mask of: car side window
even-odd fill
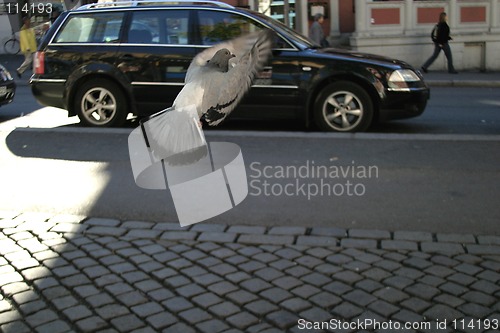
[[[140,11],[134,12],[129,30],[127,36],[128,43],[149,44],[179,44],[184,45],[188,44],[188,32],[189,12],[186,10],[173,10],[151,11]]]
[[[212,45],[222,41],[231,39],[247,33],[257,31],[263,28],[256,22],[247,17],[232,13],[226,12],[205,10],[207,11],[199,11],[199,26],[202,44],[205,45]]]
[[[59,32],[54,38],[53,43],[114,43],[118,42],[123,21],[124,13],[100,13],[97,14],[70,15]]]

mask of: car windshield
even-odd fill
[[[269,25],[275,28],[280,31],[284,32],[288,38],[290,40],[299,47],[304,49],[311,48],[316,48],[321,47],[307,37],[302,35],[290,28],[285,25],[281,22],[265,15],[261,13],[252,11],[252,14],[259,17],[263,20]]]

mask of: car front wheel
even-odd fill
[[[87,126],[102,127],[117,127],[123,125],[128,114],[128,109],[125,96],[122,91],[113,83],[107,80],[98,79],[85,82],[76,93],[75,100],[75,106],[77,114],[80,119],[81,123]]]
[[[331,84],[324,88],[318,96],[314,106],[314,117],[316,125],[321,129],[325,131],[352,132],[364,131],[370,126],[373,116],[373,104],[370,97],[366,91],[358,85],[347,81],[340,81]]]

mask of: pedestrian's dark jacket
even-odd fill
[[[449,43],[447,42],[452,39],[450,36],[450,29],[447,23],[448,22],[441,22],[437,24],[437,32],[436,43],[441,44]]]

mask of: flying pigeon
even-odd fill
[[[268,29],[252,33],[210,47],[196,55],[192,61],[187,71],[184,86],[174,101],[172,107],[153,115],[143,124],[146,129],[150,146],[157,158],[161,159],[177,154],[191,151],[207,145],[202,131],[200,119],[203,118],[209,125],[214,126],[220,124],[235,107],[249,89],[255,76],[265,65],[271,54],[272,34]]]

